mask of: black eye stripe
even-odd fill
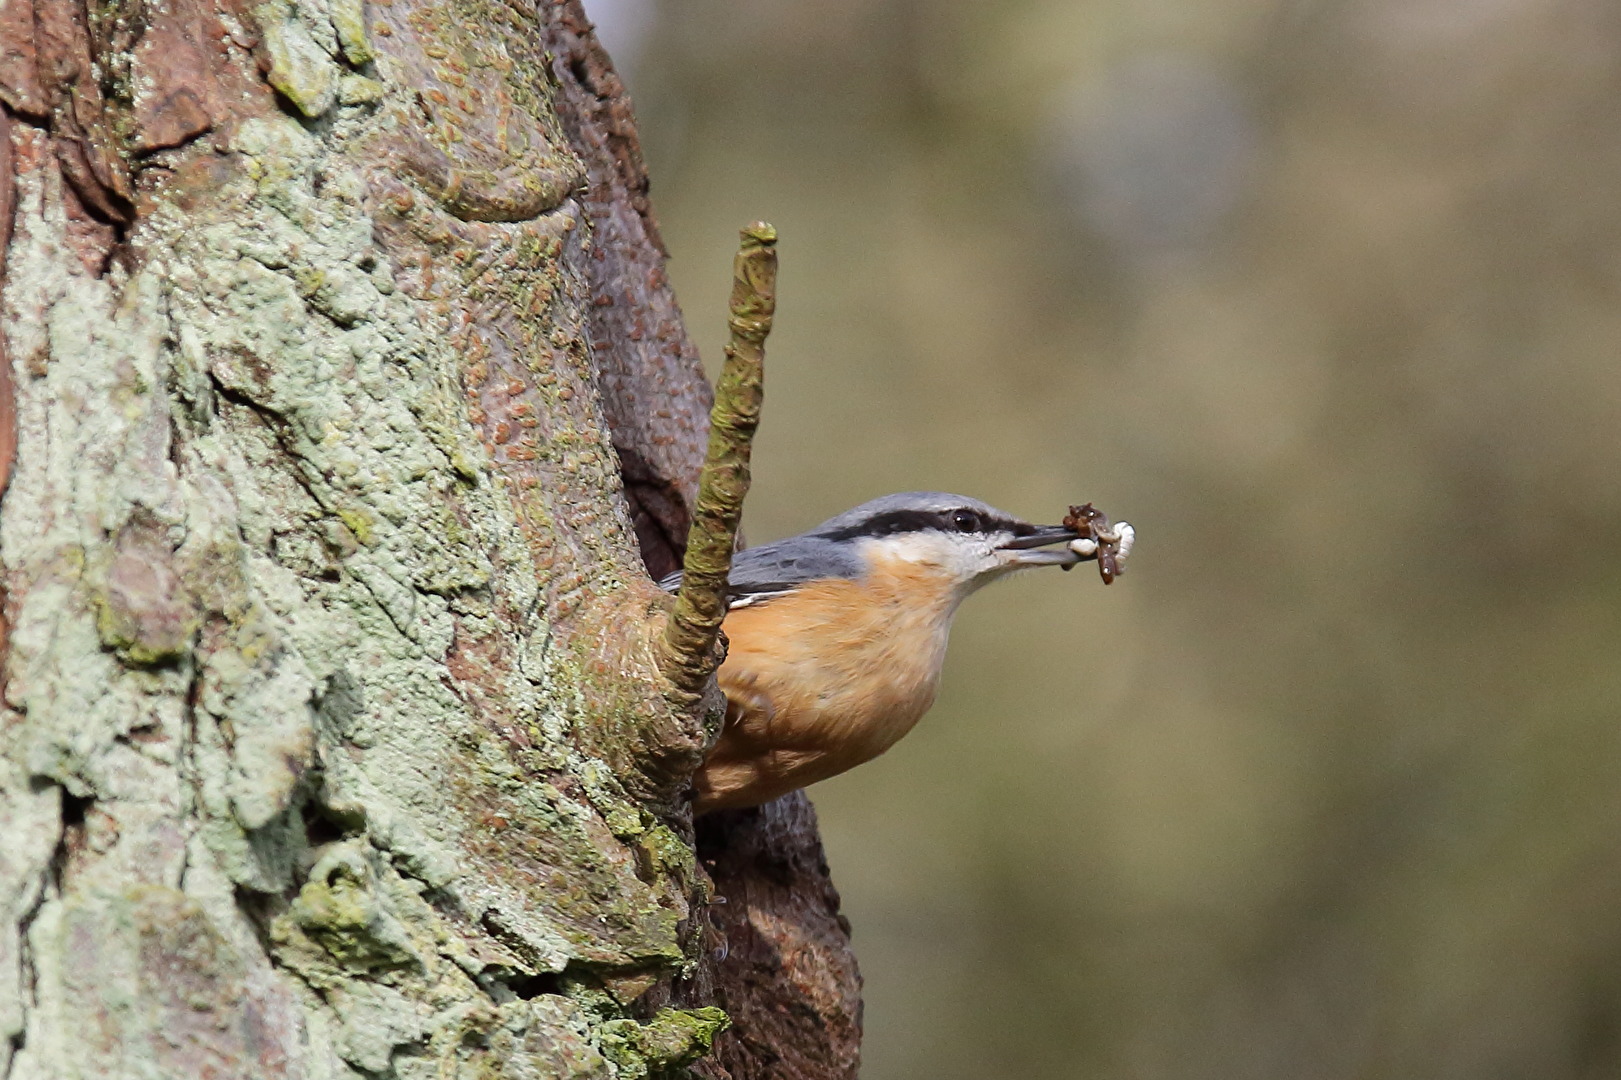
[[[1021,522],[991,518],[973,508],[955,508],[941,511],[905,510],[886,511],[851,526],[821,534],[830,540],[846,540],[894,535],[911,532],[940,531],[951,533],[986,533],[1004,531],[1026,536],[1034,528]]]

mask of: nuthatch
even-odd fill
[[[721,736],[694,778],[694,812],[756,805],[850,769],[883,753],[910,730],[933,703],[953,616],[962,600],[982,586],[1012,572],[1041,565],[1067,567],[1098,555],[1098,542],[1075,527],[1030,525],[972,498],[937,492],[910,492],[873,499],[800,535],[737,553],[730,574],[730,607],[724,625],[730,648],[716,678],[729,703]],[[1109,535],[1122,562],[1134,538],[1130,526],[1120,522]],[[681,583],[679,572],[660,583],[673,592]]]

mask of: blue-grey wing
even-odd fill
[[[862,575],[863,565],[849,544],[809,535],[802,535],[740,552],[735,555],[729,579],[732,608],[763,601],[790,591],[808,582],[833,577],[854,579]],[[668,592],[676,592],[681,582],[681,572],[676,572],[663,579],[659,585]]]

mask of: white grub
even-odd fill
[[[1086,537],[1080,537],[1069,542],[1068,547],[1074,553],[1082,558],[1091,558],[1097,554],[1099,546],[1096,540]]]
[[[1135,530],[1129,523],[1122,521],[1114,526],[1114,538],[1117,544],[1116,561],[1121,564],[1125,563],[1134,545],[1135,539]]]

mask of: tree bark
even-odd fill
[[[628,101],[576,3],[475,0],[164,0],[0,0],[0,660],[0,1075],[7,1077],[647,1077],[694,1069],[717,1079],[854,1077],[860,986],[805,799],[704,821],[696,849],[684,791],[717,717],[668,693],[655,661],[670,602],[649,578],[678,565],[702,452],[708,392],[667,283]]]

